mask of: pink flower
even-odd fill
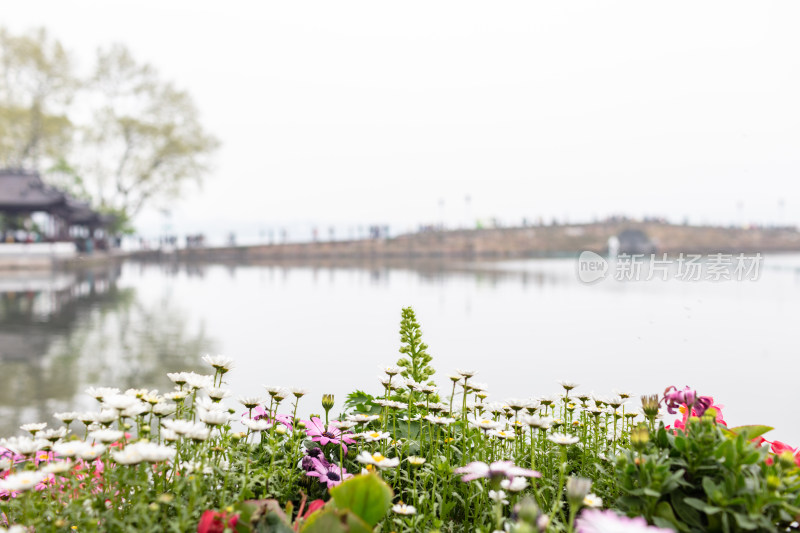
[[[576,521],[577,533],[673,533],[671,529],[661,528],[648,525],[645,519],[641,517],[631,518],[624,516],[617,515],[613,510],[607,510],[603,511],[594,509],[585,509]]]
[[[345,434],[339,429],[328,424],[327,429],[319,417],[314,417],[310,420],[305,422],[307,428],[306,432],[308,436],[312,437],[312,440],[318,442],[320,446],[324,446],[329,443],[338,445],[341,444],[346,455],[347,449],[346,444],[351,444],[356,442]]]
[[[695,390],[687,386],[682,390],[678,390],[675,386],[671,386],[666,389],[662,400],[665,404],[669,413],[674,414],[681,405],[685,405],[687,409],[692,409],[696,414],[696,416],[702,416],[707,409],[713,404],[713,398],[705,396],[698,396]]]
[[[287,427],[290,431],[293,430],[293,421],[291,416],[281,414],[277,414],[274,419],[269,418],[268,413],[262,406],[258,406],[253,409],[253,420],[267,419],[267,421],[274,424],[275,422],[282,424]],[[248,413],[243,413],[242,417],[248,416]]]
[[[797,449],[792,447],[785,443],[776,440],[771,443],[771,451],[777,455],[779,455],[787,450],[793,454],[797,453]]]
[[[321,461],[318,459],[312,458],[313,470],[306,473],[306,475],[312,477],[317,477],[320,483],[326,484],[329,489],[341,483],[342,481],[353,477],[354,476],[340,469],[338,465]]]

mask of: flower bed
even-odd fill
[[[337,531],[578,531],[582,532],[707,531],[775,531],[796,529],[800,508],[800,456],[794,447],[762,437],[770,428],[759,426],[728,427],[712,398],[671,387],[661,396],[642,396],[640,409],[629,392],[602,397],[581,392],[576,383],[561,382],[561,395],[493,402],[473,370],[460,369],[435,385],[431,359],[412,310],[404,308],[401,323],[402,356],[395,367],[387,367],[376,394],[352,392],[334,417],[335,398],[324,395],[319,414],[302,419],[296,415],[308,392],[269,386],[263,396],[234,396],[223,385],[234,363],[225,357],[204,357],[215,373],[205,376],[186,371],[169,375],[176,389],[166,393],[146,390],[88,389],[98,402],[97,412],[55,414],[59,427],[33,422],[22,427],[30,436],[0,439],[0,525],[15,531],[75,530],[80,531],[316,532]],[[664,415],[678,417],[666,425]]]

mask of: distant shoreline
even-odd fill
[[[587,250],[602,254],[606,253],[609,239],[627,229],[635,229],[644,232],[652,241],[658,254],[676,255],[680,253],[753,253],[800,252],[800,232],[795,228],[740,228],[678,225],[659,222],[614,222],[606,223],[466,230],[449,230],[399,235],[392,238],[296,243],[198,248],[182,248],[167,252],[154,250],[133,253],[135,257],[173,257],[181,261],[270,262],[309,262],[341,260],[383,259],[387,260],[450,259],[456,260],[536,258],[573,256]]]
[[[653,222],[631,222],[627,221],[581,224],[463,230],[448,230],[406,234],[390,238],[212,247],[100,252],[62,260],[43,257],[0,257],[0,270],[45,269],[56,267],[79,268],[127,259],[243,263],[270,263],[300,265],[331,264],[351,264],[364,261],[402,264],[410,261],[431,260],[463,261],[571,257],[588,250],[602,255],[608,251],[608,239],[630,229],[642,231],[652,241],[656,254],[732,254],[779,253],[800,252],[800,232],[795,228],[737,228],[713,226],[693,226]]]

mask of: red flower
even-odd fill
[[[229,519],[227,513],[210,510],[205,510],[198,525],[197,533],[223,533],[227,527],[234,530],[240,516],[237,514],[231,515]]]
[[[307,518],[316,511],[321,508],[325,505],[325,501],[321,499],[318,499],[313,501],[309,504],[307,509],[303,516],[304,519]]]
[[[786,451],[792,452],[792,454],[796,453],[797,449],[777,440],[772,442],[771,447],[771,451],[777,455],[779,455]]]

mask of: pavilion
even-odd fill
[[[0,170],[0,215],[28,218],[35,214],[44,213],[46,222],[35,240],[39,242],[74,242],[82,250],[105,247],[106,230],[114,218],[91,209],[90,205],[58,189],[44,183],[38,173],[15,169]],[[34,242],[29,232],[11,231],[7,228],[0,228],[0,233],[3,242]]]

